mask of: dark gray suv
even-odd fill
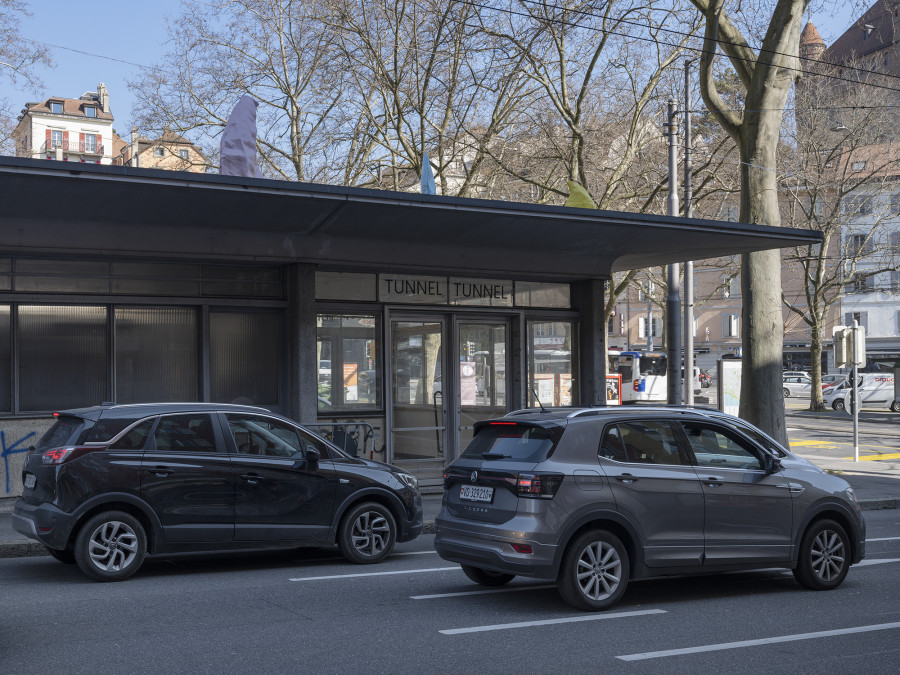
[[[526,410],[477,424],[474,439],[445,472],[443,506],[436,520],[435,548],[442,558],[459,563],[471,580],[486,586],[502,586],[516,575],[556,579],[560,594],[569,604],[585,610],[605,610],[620,600],[630,579],[777,567],[790,568],[801,585],[820,590],[836,588],[865,553],[865,523],[852,490],[845,481],[796,456],[744,420],[712,410],[660,407]]]

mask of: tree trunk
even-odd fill
[[[776,249],[745,254],[742,259],[742,380],[739,413],[741,417],[758,426],[786,446],[787,440],[782,392],[783,320],[781,305],[781,252]],[[775,167],[775,151],[781,120],[781,111],[748,111],[742,129],[741,157],[741,222],[776,226],[780,224],[775,171],[763,167]]]
[[[821,359],[823,344],[823,339],[819,325],[812,328],[811,347],[810,351],[812,361],[811,373],[812,386],[811,384],[810,411],[824,411],[825,409],[822,392],[821,379]]]

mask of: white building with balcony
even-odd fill
[[[96,92],[87,92],[77,99],[52,96],[41,102],[28,102],[23,110],[13,134],[16,145],[16,154],[20,157],[101,164],[111,164],[113,156],[113,116],[110,109],[108,92],[104,84],[100,82]]]

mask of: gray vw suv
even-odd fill
[[[486,586],[501,586],[517,575],[555,579],[563,600],[583,610],[605,610],[620,600],[630,579],[778,567],[789,568],[801,585],[817,590],[834,589],[845,579],[850,566],[864,558],[865,524],[852,489],[845,481],[796,456],[744,420],[712,410],[660,407],[524,410],[477,424],[473,441],[445,471],[443,505],[436,522],[435,548],[442,558],[459,563],[471,580]]]

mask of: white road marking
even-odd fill
[[[379,576],[409,574],[434,572],[453,571],[462,571],[459,566],[450,567],[400,570],[396,571],[376,572],[335,575],[295,578],[288,579],[290,581],[307,581],[324,580]]]
[[[883,538],[875,538],[867,539],[865,540],[868,544],[868,542],[889,541],[900,540],[900,537],[885,537]]]
[[[616,658],[625,661],[635,661],[732,649],[828,637],[900,628],[900,622],[889,623],[849,628],[823,631],[766,638],[708,645],[618,656]]]
[[[452,635],[522,628],[562,624],[578,622],[604,620],[667,613],[665,610],[655,609],[628,612],[608,613],[599,613],[587,615],[581,615],[564,618],[533,621],[480,626],[465,628],[439,630],[440,634]]]
[[[417,600],[434,599],[456,597],[489,594],[539,590],[552,589],[557,587],[552,583],[551,585],[525,586],[507,587],[501,588],[448,593],[424,595],[410,596],[410,599]]]
[[[889,563],[900,562],[900,557],[895,559],[865,559],[862,561],[853,565],[851,569],[858,567],[873,565]]]

